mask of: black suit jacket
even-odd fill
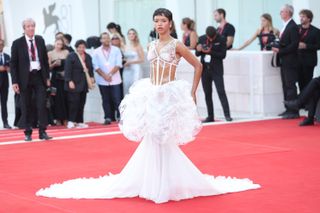
[[[211,56],[211,60],[210,65],[212,65],[213,69],[223,69],[223,60],[226,56],[227,46],[226,48],[226,43],[225,39],[221,35],[217,34],[216,38],[210,43],[212,43],[212,47],[210,53],[205,53],[196,51],[196,56],[201,56],[201,63],[205,64],[204,58],[206,54],[210,54]],[[207,43],[207,36],[205,35],[201,35],[198,40],[198,44],[202,44],[202,45]]]
[[[88,87],[83,67],[79,59],[77,53],[73,52],[68,55],[68,56],[65,62],[65,90],[69,92],[79,92],[88,91]],[[92,59],[90,55],[86,54],[85,64],[89,70],[89,73],[90,77],[93,77],[93,70]],[[75,85],[75,89],[70,89],[69,86],[69,81],[73,81]]]
[[[297,52],[299,43],[299,32],[297,24],[292,19],[287,25],[284,31],[281,35],[280,42],[279,54],[281,62],[281,66],[284,67],[297,67],[298,65],[298,56]]]
[[[27,88],[30,72],[30,61],[28,45],[24,35],[13,42],[11,49],[11,54],[10,71],[12,79],[12,84],[17,83],[22,90]],[[46,82],[49,77],[49,71],[48,58],[44,39],[40,36],[36,35],[35,40],[36,45],[41,68],[41,75],[44,85],[46,85]]]
[[[316,66],[317,64],[317,50],[319,50],[320,48],[320,30],[317,28],[311,25],[310,25],[309,29],[306,35],[302,40],[301,42],[307,43],[306,44],[306,49],[300,49],[298,50],[299,60],[300,64],[308,66]],[[298,25],[299,29],[301,29],[301,25]]]
[[[7,87],[9,86],[8,77],[8,72],[0,72],[0,87],[4,86]],[[8,54],[4,53],[3,52],[4,57],[3,66],[9,67],[10,65],[10,56]]]

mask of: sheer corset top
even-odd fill
[[[158,40],[151,42],[149,48],[148,52],[147,57],[150,63],[150,78],[153,84],[156,85],[161,85],[169,82],[175,79],[175,76],[176,68],[178,65],[180,60],[176,55],[176,46],[178,41],[174,38],[173,40],[169,42],[160,49],[157,49],[159,42]]]

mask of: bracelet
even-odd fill
[[[108,73],[108,76],[111,77],[113,76],[112,73]]]

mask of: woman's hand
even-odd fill
[[[124,65],[126,67],[130,66],[131,64],[131,62],[130,61],[126,61]]]
[[[192,95],[193,100],[195,103],[196,104],[197,104],[196,95],[195,93],[190,94]]]
[[[75,85],[73,81],[69,81],[69,88],[73,90],[74,88],[75,90]]]
[[[93,85],[95,83],[95,79],[91,77],[92,78],[90,78]]]

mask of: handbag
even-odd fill
[[[76,53],[82,65],[85,75],[88,87],[88,88],[92,90],[93,88],[94,90],[95,85],[91,80],[89,73],[89,71],[85,63],[82,59],[79,53],[77,51]]]
[[[280,67],[281,65],[281,61],[279,55],[279,54],[274,52],[272,56],[271,62],[271,66],[274,67]]]

